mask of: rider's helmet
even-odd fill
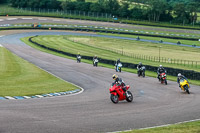
[[[178,77],[182,76],[181,75],[181,73],[178,73]]]
[[[115,74],[114,73],[112,77],[113,79],[114,80],[115,80],[119,77]]]
[[[139,65],[142,65],[142,62],[139,62]]]
[[[163,68],[163,66],[161,65],[158,67]]]

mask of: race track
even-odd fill
[[[60,133],[76,133],[80,132],[84,133],[109,132],[156,126],[191,120],[200,118],[200,87],[198,86],[191,85],[191,94],[189,95],[179,89],[177,83],[169,81],[167,86],[159,83],[156,78],[147,77],[145,78],[138,78],[136,74],[125,72],[120,73],[119,76],[122,77],[125,82],[131,86],[130,90],[134,96],[134,100],[132,103],[122,102],[114,105],[110,100],[109,87],[112,82],[112,76],[115,72],[114,69],[110,69],[101,67],[94,67],[90,64],[80,63],[79,65],[76,61],[60,57],[39,51],[30,47],[19,40],[22,37],[31,35],[56,34],[72,34],[72,32],[38,32],[40,31],[25,33],[8,35],[0,37],[0,43],[12,52],[26,60],[34,64],[47,71],[48,71],[65,80],[81,86],[85,91],[79,95],[69,96],[63,96],[44,98],[20,100],[0,100],[0,133],[8,133],[12,132],[17,133],[36,133],[34,132],[42,133],[46,132],[51,133],[59,132]]]

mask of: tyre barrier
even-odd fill
[[[167,69],[167,74],[173,76],[177,76],[178,73],[180,73],[187,77],[188,79],[195,80],[200,80],[200,72],[198,72],[191,70],[175,69],[176,68],[165,67],[166,71]],[[32,38],[37,37],[37,35],[29,38],[29,42],[30,42],[41,47],[51,51],[63,54],[68,56],[75,57],[76,57],[76,54],[74,54],[62,51],[63,50],[58,50],[53,48],[45,47],[47,46],[38,43],[32,40]],[[99,62],[101,63],[113,65],[115,64],[115,61],[101,58],[99,58]],[[125,62],[122,62],[123,66],[124,67],[129,68],[136,69],[138,64],[129,63]],[[146,69],[146,70],[150,71],[157,72],[158,67],[147,65],[145,65]],[[93,57],[89,56],[82,56],[82,59],[93,60]]]

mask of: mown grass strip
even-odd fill
[[[191,122],[179,124],[172,125],[164,127],[160,127],[156,128],[146,129],[138,130],[138,129],[130,131],[124,132],[119,132],[122,133],[199,133],[200,131],[200,121],[194,121],[196,122]]]
[[[26,38],[21,38],[22,41],[27,44],[34,48],[35,48],[44,52],[45,52],[59,56],[71,59],[76,60],[76,58],[64,55],[60,53],[54,52],[40,47],[28,41],[29,37],[24,37]],[[151,77],[155,77],[156,79],[157,74],[155,72],[147,71],[146,70],[146,75]],[[126,68],[122,68],[123,71],[125,71],[133,73],[137,73],[137,70],[136,69]],[[99,63],[99,66],[105,67],[109,68],[114,69],[114,66],[113,65],[103,64],[104,63]],[[190,80],[190,83],[193,84],[200,85],[200,82],[197,80]],[[176,81],[177,77],[172,76],[168,76],[168,79],[174,81]],[[81,59],[83,60],[81,61],[89,64],[92,64],[92,61],[90,60]],[[118,55],[117,57],[115,53],[114,57],[111,56],[114,60],[118,58]],[[50,43],[55,41],[54,39],[49,39],[51,40],[47,42]],[[57,40],[56,40],[57,42],[60,38],[57,36],[55,37],[59,39]],[[61,46],[63,45],[59,42],[57,43]],[[60,47],[58,49],[62,50],[64,49]],[[136,60],[137,63],[142,60]],[[74,53],[77,54],[77,53],[76,49]],[[68,49],[72,52],[74,50]],[[84,51],[88,49],[86,48],[84,48]],[[91,56],[95,55],[92,53]],[[91,50],[90,52],[91,52],[95,52]],[[111,54],[114,54],[112,53],[108,52]],[[178,89],[179,89],[178,85],[177,88]],[[58,45],[56,44],[55,44],[53,45]],[[122,58],[121,58],[119,59],[124,59]],[[81,53],[82,54],[85,52]],[[65,42],[64,44],[66,44]],[[71,47],[73,47],[72,45]]]
[[[48,47],[61,50],[67,52],[74,54],[81,53],[81,55],[92,56],[97,55],[102,58],[107,59],[115,60],[119,58],[120,58],[122,62],[137,63],[142,61],[143,63],[144,64],[154,66],[159,66],[161,63],[166,67],[178,68],[183,69],[200,71],[200,69],[199,64],[197,64],[197,67],[192,66],[192,64],[179,65],[176,63],[172,62],[172,64],[170,63],[165,63],[164,64],[165,60],[163,61],[162,57],[167,58],[166,62],[168,62],[168,58],[170,60],[174,59],[181,60],[189,60],[198,61],[198,63],[199,63],[200,59],[196,58],[199,54],[200,49],[199,49],[169,45],[166,45],[150,43],[119,39],[115,39],[99,37],[85,36],[39,36],[33,38],[33,41],[35,41]],[[151,61],[155,59],[153,58],[149,60],[149,54],[153,57],[157,57],[158,59],[159,53],[159,47],[162,46],[160,50],[160,58],[162,62],[157,62]],[[145,56],[143,61],[139,56]],[[132,57],[131,53],[135,54]]]
[[[1,59],[0,66],[0,96],[30,96],[40,94],[52,93],[57,92],[68,91],[73,90],[79,88],[75,86],[62,80],[57,78],[50,74],[40,69],[34,65],[18,57],[10,52],[6,49],[2,47],[0,47],[0,61]]]

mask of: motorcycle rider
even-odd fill
[[[160,74],[162,73],[166,73],[166,71],[161,64],[157,70],[158,77],[157,75],[157,77],[159,80],[160,82]]]
[[[120,63],[120,59],[121,58],[117,59],[116,64],[119,64]]]
[[[81,60],[81,56],[79,52],[77,55],[77,62],[80,62]]]
[[[95,59],[99,60],[98,59],[97,55],[96,54],[93,58],[93,66],[94,64]]]
[[[95,59],[99,59],[98,58],[96,54],[93,58],[93,62]]]
[[[180,80],[183,79],[187,80],[188,81],[186,77],[180,73],[178,73],[177,78],[177,82],[179,85],[180,88]]]
[[[137,65],[138,72],[139,70],[139,69],[143,67],[143,66],[142,62],[138,62],[140,63]]]
[[[115,74],[114,73],[112,77],[113,79],[114,80],[115,80],[113,84],[112,82],[112,86],[115,84],[119,84],[122,88],[125,93],[126,91],[126,86],[123,80],[120,78]]]
[[[121,63],[120,60],[120,58],[116,60],[116,65],[115,63],[116,71],[118,71],[118,64]]]

